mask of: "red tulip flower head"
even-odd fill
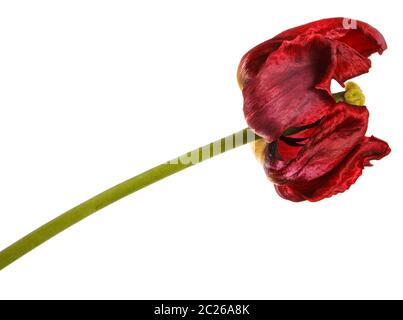
[[[364,97],[359,87],[353,83],[347,84],[345,93],[335,98],[329,88],[333,78],[344,87],[347,80],[368,72],[371,66],[370,55],[376,52],[380,54],[388,47],[381,33],[371,26],[361,21],[350,22],[342,18],[333,18],[314,22],[288,30],[257,46],[245,54],[240,63],[238,71],[238,78],[244,97],[244,114],[249,127],[264,139],[259,143],[265,171],[270,180],[274,182],[276,190],[283,198],[293,201],[317,201],[347,190],[360,176],[365,166],[370,166],[370,160],[380,159],[389,154],[390,149],[387,143],[372,136],[366,137],[369,113],[364,104]]]

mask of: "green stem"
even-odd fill
[[[142,173],[115,186],[97,195],[69,210],[25,236],[0,252],[0,271],[24,255],[56,235],[73,225],[99,210],[137,191],[162,179],[185,169],[200,162],[240,146],[256,140],[260,138],[247,128],[238,132],[204,146],[194,150]]]
[[[343,91],[341,92],[333,93],[332,95],[336,102],[344,102],[345,100],[345,93],[347,92]]]

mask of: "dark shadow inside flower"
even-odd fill
[[[268,151],[270,158],[285,161],[293,160],[304,146],[307,141],[313,134],[320,123],[320,120],[315,122],[304,126],[298,127],[291,127],[284,131],[284,132],[278,140],[273,142],[269,144]]]

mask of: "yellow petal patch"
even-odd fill
[[[261,139],[257,140],[252,143],[251,142],[251,146],[256,158],[259,162],[259,163],[263,164],[265,159],[265,153],[266,147],[268,144],[264,139]]]

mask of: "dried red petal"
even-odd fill
[[[277,140],[285,130],[292,126],[302,126],[316,121],[325,115],[335,104],[330,91],[330,85],[331,79],[335,79],[342,84],[349,79],[367,72],[371,66],[370,60],[351,48],[342,43],[331,41],[320,35],[299,36],[291,42],[285,41],[277,51],[272,53],[257,75],[249,81],[243,90],[244,100],[244,112],[247,123],[255,132],[269,141]]]
[[[346,20],[341,18],[332,18],[318,21],[288,30],[250,50],[242,59],[239,68],[240,81],[243,87],[244,103],[244,113],[248,124],[255,132],[269,141],[277,140],[285,129],[292,126],[301,126],[319,119],[328,112],[334,103],[331,96],[330,87],[331,80],[335,79],[342,85],[347,80],[367,72],[371,66],[371,62],[367,57],[374,52],[381,52],[386,48],[386,44],[382,36],[377,30],[365,23],[359,21],[355,21],[357,29],[346,29]]]
[[[371,26],[364,22],[356,20],[351,20],[344,18],[332,18],[316,21],[287,30],[253,48],[244,55],[239,65],[238,74],[240,81],[243,85],[256,75],[269,56],[280,47],[283,41],[291,41],[300,36],[317,34],[322,35],[328,39],[341,42],[354,49],[363,56],[368,57],[373,53],[377,52],[381,54],[387,47],[385,40],[380,32]]]
[[[302,183],[293,183],[282,185],[275,185],[276,190],[281,197],[296,202],[307,200],[314,202],[324,199],[345,191],[360,177],[365,166],[371,166],[370,160],[378,160],[388,155],[391,151],[387,143],[375,137],[364,137],[360,144],[355,147],[344,159],[340,164],[327,174],[315,180]]]
[[[347,190],[362,173],[363,168],[370,165],[370,160],[378,160],[390,153],[390,149],[387,143],[374,137],[364,137],[368,121],[368,110],[364,107],[356,107],[343,103],[336,105],[330,113],[324,118],[295,158],[288,161],[280,160],[274,157],[267,157],[265,164],[266,175],[276,184],[276,190],[282,197],[292,201],[301,201],[306,200],[317,201]]]

